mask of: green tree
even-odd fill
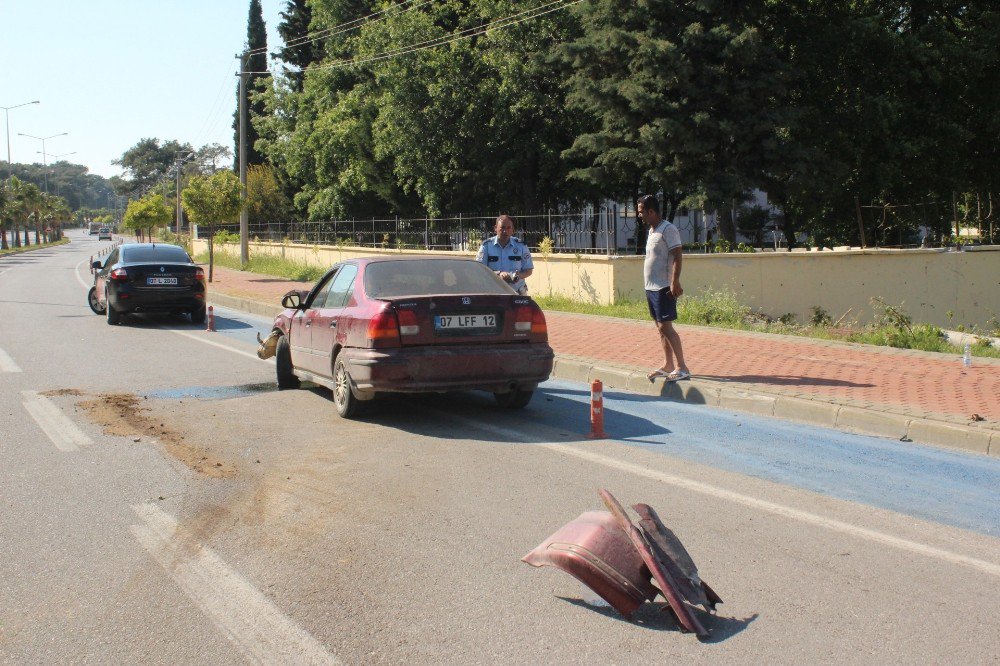
[[[592,0],[580,6],[583,34],[560,49],[561,59],[569,70],[570,102],[596,117],[599,126],[578,136],[565,157],[587,161],[571,176],[604,188],[607,193],[630,200],[638,191],[663,191],[671,219],[680,201],[723,209],[740,200],[780,158],[778,134],[784,108],[781,60],[764,38],[761,28],[766,2],[733,3],[707,0],[697,3],[674,1],[630,3],[623,0]]]
[[[209,253],[209,282],[213,281],[214,257],[214,236],[217,223],[234,222],[241,213],[244,203],[241,197],[241,184],[237,176],[229,170],[219,172],[210,176],[195,176],[182,192],[182,200],[185,211],[194,223],[208,227]]]
[[[42,201],[42,192],[36,185],[21,180],[16,177],[11,177],[8,181],[8,200],[7,209],[12,225],[12,233],[13,247],[21,247],[20,229],[23,228],[23,246],[30,246],[29,226]]]
[[[127,194],[132,192],[149,190],[162,180],[174,165],[179,153],[193,153],[191,145],[173,140],[162,142],[155,138],[143,138],[112,163],[122,167],[125,172],[125,178],[112,179],[119,194]]]
[[[141,238],[144,233],[151,239],[155,229],[169,226],[172,218],[171,211],[167,206],[163,196],[158,194],[151,194],[139,199],[130,201],[123,216],[123,226],[134,232]]]
[[[264,91],[269,85],[270,75],[267,71],[267,34],[260,0],[250,0],[247,27],[247,35],[246,50],[250,54],[246,61],[247,76],[245,89],[248,120],[246,134],[247,166],[263,163],[264,157],[255,146],[259,137],[253,119],[266,113],[266,104],[263,98],[255,93]],[[233,127],[234,131],[234,168],[238,170],[240,157],[239,124],[239,86],[237,92],[237,105],[234,115]]]
[[[247,175],[247,205],[249,222],[252,226],[259,227],[277,225],[280,230],[285,230],[291,218],[292,208],[291,204],[284,192],[274,168],[266,164],[249,167]]]
[[[10,209],[10,198],[8,185],[8,181],[0,181],[0,249],[4,250],[9,249],[7,238],[8,219],[11,214]]]
[[[277,27],[277,32],[285,43],[277,52],[278,57],[284,62],[283,73],[293,92],[302,92],[305,74],[304,70],[314,62],[314,42],[307,36],[309,32],[312,12],[306,0],[286,0],[285,9],[280,13],[281,21]]]

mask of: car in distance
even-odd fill
[[[291,291],[282,298],[283,311],[274,319],[272,336],[277,336],[275,351],[278,389],[298,388],[301,378],[330,387],[338,414],[348,419],[361,413],[372,398],[380,392],[437,392],[478,389],[492,392],[500,406],[520,409],[528,404],[538,384],[548,378],[553,366],[553,352],[548,343],[545,316],[533,299],[518,294],[480,262],[462,258],[371,257],[346,261],[331,268],[310,291]]]
[[[112,240],[112,234],[110,229],[106,227],[99,229],[98,234],[98,240]]]
[[[95,261],[92,266],[96,271],[95,282],[89,296],[92,311],[106,315],[108,324],[117,325],[122,316],[133,313],[188,313],[193,323],[204,323],[206,315],[206,290],[204,270],[195,264],[186,251],[179,246],[167,244],[124,244],[113,250],[105,262]]]

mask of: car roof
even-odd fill
[[[121,247],[124,249],[142,248],[146,249],[161,248],[174,248],[183,250],[186,252],[183,247],[177,245],[165,243],[129,243]]]
[[[353,261],[367,264],[385,262],[430,261],[440,260],[443,261],[466,261],[478,263],[473,257],[458,256],[454,257],[446,256],[367,256],[358,258]]]

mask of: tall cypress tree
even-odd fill
[[[248,97],[248,124],[246,129],[247,143],[247,166],[265,163],[263,155],[256,150],[255,145],[258,138],[258,133],[254,126],[253,119],[265,115],[266,111],[263,100],[255,100],[252,93],[261,89],[268,84],[270,76],[267,72],[267,38],[260,0],[251,0],[249,9],[246,46],[251,55],[247,60],[246,71],[252,72],[247,79],[246,93]],[[238,171],[239,159],[239,88],[237,88],[237,108],[234,114],[234,169]]]
[[[293,90],[297,92],[302,92],[304,77],[304,71],[314,60],[313,42],[309,41],[306,36],[309,31],[312,16],[306,0],[287,0],[286,7],[280,14],[282,20],[279,24],[277,30],[285,45],[275,54],[285,63],[284,72]]]

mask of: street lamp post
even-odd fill
[[[59,134],[52,135],[45,137],[39,137],[24,133],[18,133],[19,136],[23,136],[40,140],[42,144],[43,164],[44,186],[46,195],[48,194],[47,185],[47,175],[45,159],[46,154],[45,147],[45,141],[52,138],[68,135],[67,131]]]
[[[7,148],[8,179],[12,174],[12,168],[10,144],[9,133],[9,110],[23,106],[35,104],[40,104],[39,99],[34,101],[20,104],[8,107],[0,107],[4,110],[5,116],[6,140]]]

